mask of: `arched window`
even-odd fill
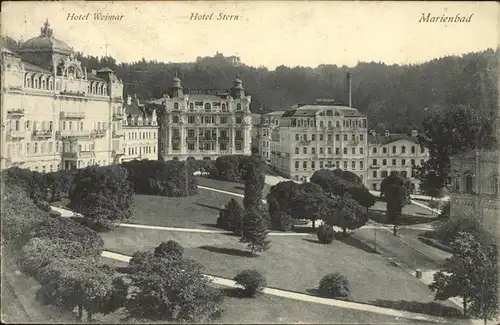
[[[396,146],[392,146],[392,153],[395,154],[396,152]]]
[[[91,92],[92,94],[96,94],[96,83],[92,83],[92,87],[91,85],[92,89]]]
[[[237,103],[237,110],[241,110],[241,103]]]
[[[31,77],[28,73],[25,78],[25,87],[31,88],[32,86],[32,82]]]
[[[406,152],[406,147],[403,145],[401,148],[402,153],[405,154]]]
[[[211,111],[211,107],[210,103],[206,103],[205,106],[205,110],[206,112],[210,112]]]
[[[43,89],[47,89],[46,86],[46,80],[42,75],[41,80],[41,88]]]
[[[103,86],[103,93],[101,94],[105,95],[108,95],[107,91],[107,87],[105,83]]]
[[[179,105],[176,101],[176,103],[174,103],[174,110],[178,110],[179,109]]]
[[[454,179],[455,191],[458,192],[460,191],[460,175],[456,174]]]
[[[224,103],[222,103],[222,111],[226,111],[226,104]]]
[[[49,78],[49,90],[53,90],[54,89],[54,85],[53,80],[52,78]]]
[[[34,88],[38,89],[40,87],[39,82],[40,81],[38,76],[34,76]]]
[[[468,193],[472,193],[473,191],[473,176],[471,174],[467,174],[465,177],[465,191]]]
[[[91,83],[87,83],[87,93],[91,93],[91,89],[92,91],[91,87]]]

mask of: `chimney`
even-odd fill
[[[348,96],[348,106],[351,107],[352,107],[352,96],[351,79],[351,75],[348,71],[346,78],[347,78]]]
[[[390,135],[390,134],[389,130],[385,130],[384,132],[384,136],[387,137],[391,136]]]
[[[412,130],[411,133],[412,138],[413,137],[417,137],[418,135],[418,130]]]

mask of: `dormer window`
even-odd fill
[[[28,74],[25,79],[25,87],[31,88],[32,86],[31,78]]]

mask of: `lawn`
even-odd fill
[[[361,324],[422,324],[418,321],[399,318],[373,313],[343,308],[334,307],[264,294],[254,298],[237,298],[232,295],[232,289],[224,287],[226,294],[222,307],[223,306],[224,311],[220,318],[214,320],[214,323],[232,324],[243,323],[265,324],[278,323],[286,324],[299,323],[324,324],[344,324],[348,323]],[[109,322],[125,317],[126,313],[123,310],[108,316],[97,316],[98,320]],[[119,269],[124,267],[128,264],[107,258],[103,258],[104,263],[111,265]],[[148,323],[156,323],[149,321],[144,321]]]
[[[328,273],[339,272],[348,278],[351,288],[351,300],[363,303],[375,304],[381,301],[402,301],[427,303],[432,302],[434,297],[425,284],[391,264],[383,256],[360,249],[353,244],[335,241],[330,245],[318,244],[315,236],[272,236],[271,249],[255,258],[249,257],[245,245],[238,242],[238,238],[228,235],[200,233],[187,233],[171,231],[119,228],[113,232],[102,234],[106,250],[131,256],[137,250],[154,248],[162,241],[175,240],[185,247],[185,255],[200,262],[205,266],[205,273],[232,279],[239,270],[254,268],[261,271],[266,278],[269,286],[277,288],[305,293],[313,293],[322,277]]]
[[[235,198],[242,205],[242,198],[207,190],[200,189],[198,195],[187,197],[168,197],[141,195],[134,195],[134,203],[133,216],[127,223],[172,227],[214,229],[220,210],[228,203],[231,198]]]
[[[196,178],[199,185],[227,191],[236,193],[240,194],[244,194],[244,183],[239,183],[224,181],[217,180],[199,176]],[[263,190],[263,194],[262,198],[265,199],[270,190],[271,186],[265,183]]]

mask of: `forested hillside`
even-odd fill
[[[469,105],[485,111],[492,111],[498,107],[498,58],[499,50],[491,50],[459,56],[451,56],[437,59],[421,64],[399,66],[373,62],[367,63],[362,62],[353,68],[331,64],[321,65],[315,68],[278,66],[275,70],[245,66],[234,67],[221,58],[205,58],[199,62],[183,63],[168,63],[142,60],[138,62],[117,64],[113,57],[100,58],[78,54],[79,58],[89,71],[107,65],[124,81],[126,94],[136,94],[140,98],[146,100],[161,97],[170,85],[176,71],[186,89],[212,89],[225,90],[231,87],[232,82],[239,73],[248,94],[253,95],[251,108],[254,112],[286,109],[297,102],[310,102],[317,98],[333,98],[345,103],[348,97],[346,83],[346,72],[352,72],[352,105],[368,115],[370,128],[379,130],[406,131],[412,128],[419,127],[425,115],[439,107],[443,108],[458,105]],[[3,44],[15,52],[18,42],[8,38]]]

